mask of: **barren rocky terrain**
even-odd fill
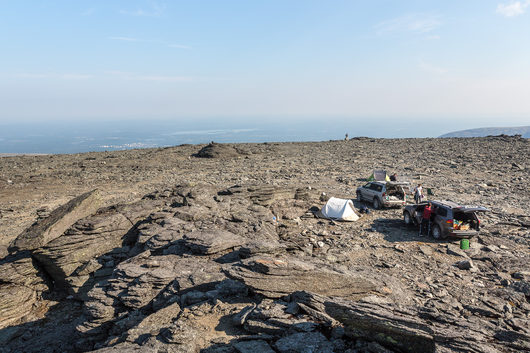
[[[66,155],[12,156],[0,158],[0,352],[283,352],[518,352],[530,350],[530,192],[530,146],[528,138],[501,136],[480,138],[414,139],[383,139],[355,138],[348,141],[289,143],[186,145],[166,148]],[[471,239],[471,249],[461,251],[458,240],[437,240],[418,236],[417,229],[404,226],[401,209],[373,210],[355,222],[340,222],[317,218],[313,213],[324,205],[327,197],[355,198],[355,190],[374,169],[384,169],[435,191],[431,198],[485,206],[492,210],[481,217],[481,234]]]

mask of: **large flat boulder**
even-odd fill
[[[363,277],[352,274],[341,273],[323,268],[301,261],[283,257],[276,258],[259,256],[247,259],[229,267],[226,272],[231,278],[241,281],[256,292],[270,298],[281,298],[293,292],[304,290],[324,295],[341,297],[355,300],[374,293],[379,292],[379,285]]]
[[[11,244],[10,249],[13,252],[23,250],[34,250],[43,246],[62,235],[66,230],[79,220],[95,213],[101,207],[101,199],[99,191],[97,189],[81,195],[75,198],[51,212],[49,216],[36,222],[20,234]]]
[[[190,248],[195,253],[203,255],[208,255],[218,253],[228,249],[240,246],[245,242],[245,239],[237,235],[227,231],[216,229],[209,229],[207,230],[198,230],[184,235],[183,239],[184,245]]]

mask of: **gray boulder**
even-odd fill
[[[87,217],[95,213],[101,205],[101,198],[98,190],[93,190],[77,197],[52,211],[48,217],[41,219],[28,228],[23,232],[11,243],[11,252],[22,250],[34,250],[43,246],[62,235],[67,229],[80,219]]]
[[[277,258],[267,257],[254,257],[242,261],[226,269],[229,277],[243,282],[254,291],[270,298],[281,298],[293,292],[303,290],[309,291],[323,295],[342,297],[355,300],[378,291],[378,285],[362,277],[352,274],[347,274],[325,269],[312,264],[284,257]]]
[[[457,261],[456,265],[459,269],[464,270],[469,270],[475,267],[472,260],[462,260],[458,262]]]
[[[206,230],[202,230],[194,231],[183,236],[184,245],[190,248],[195,253],[203,255],[208,255],[217,253],[240,246],[245,242],[245,239],[239,236],[227,231],[215,229],[210,229]]]

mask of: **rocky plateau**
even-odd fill
[[[460,352],[530,352],[530,140],[506,135],[479,138],[389,139],[355,138],[343,141],[288,143],[185,145],[163,148],[61,155],[8,156],[0,158],[0,352],[201,352],[205,353]],[[404,225],[401,208],[374,210],[352,223],[319,218],[317,212],[329,197],[355,199],[355,191],[375,169],[384,169],[414,184],[421,183],[435,193],[429,198],[485,206],[491,210],[481,216],[481,233],[470,240],[470,249],[461,250],[457,239],[436,240],[418,235],[418,229]]]

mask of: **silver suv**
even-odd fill
[[[406,204],[406,190],[410,190],[410,183],[404,182],[372,181],[356,189],[357,201],[370,201],[375,209],[379,209],[382,207],[402,206]]]

